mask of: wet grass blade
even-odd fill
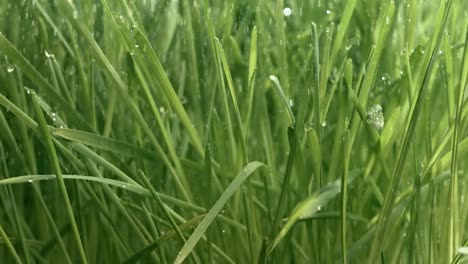
[[[255,161],[247,164],[239,173],[212,207],[211,207],[206,216],[200,223],[192,234],[189,238],[184,246],[180,251],[177,257],[174,262],[178,264],[183,262],[194,248],[195,246],[202,237],[215,218],[219,214],[226,203],[232,196],[234,193],[241,185],[253,172],[262,167],[265,167],[265,165],[259,162]]]

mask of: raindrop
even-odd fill
[[[46,50],[45,52],[45,56],[48,58],[53,58],[54,56],[54,54],[50,53]]]
[[[137,44],[134,45],[135,48],[139,48],[139,45]]]
[[[28,182],[31,183],[34,181],[30,178],[29,180],[28,178]]]
[[[125,190],[126,186],[127,185],[122,185],[122,189],[123,187]]]
[[[327,126],[327,122],[325,119],[323,122],[322,120],[321,126],[323,127]]]
[[[457,252],[463,255],[468,255],[468,247],[461,247],[460,248],[459,247],[457,251],[459,251]]]
[[[327,15],[330,15],[331,13],[331,11],[327,9],[326,12]]]
[[[317,206],[317,211],[321,211],[321,209],[322,209],[320,205]]]
[[[284,8],[283,12],[284,16],[289,17],[292,13],[292,12],[291,8],[287,7],[285,8]]]
[[[7,68],[7,72],[10,73],[14,71],[15,69],[13,65],[8,65]]]
[[[367,123],[372,126],[379,131],[380,131],[383,129],[384,125],[384,117],[382,111],[383,110],[381,106],[382,105],[377,104],[373,106],[367,112]]]
[[[77,19],[78,17],[78,11],[76,10],[74,10],[73,15],[73,19]]]
[[[289,105],[290,107],[294,107],[295,101],[294,103],[294,99],[289,99]]]
[[[307,132],[313,129],[313,123],[310,121],[309,121],[304,124],[304,128],[305,132]]]

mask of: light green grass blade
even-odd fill
[[[324,207],[335,197],[340,193],[341,189],[341,179],[340,179],[322,188],[316,193],[310,197],[300,202],[292,212],[281,230],[276,236],[272,243],[268,246],[267,251],[270,255],[276,247],[298,221],[310,218]],[[354,180],[357,175],[351,175],[349,178],[348,184]]]
[[[241,185],[253,172],[262,167],[265,167],[265,165],[259,162],[255,161],[249,163],[243,168],[208,212],[206,216],[200,223],[192,234],[189,238],[184,246],[180,251],[174,263],[182,263],[187,257],[191,253],[195,246],[202,237],[210,225],[216,217],[219,214],[226,203],[232,196],[234,193]]]
[[[117,154],[121,154],[125,155],[129,157],[133,157],[143,159],[153,160],[156,158],[156,154],[153,152],[134,145],[128,143],[123,141],[113,139],[103,136],[83,131],[72,129],[52,129],[51,131],[52,135],[66,139],[86,145],[113,152]]]
[[[270,75],[269,78],[273,83],[275,88],[278,93],[283,104],[287,111],[288,116],[290,123],[289,121],[289,126],[294,126],[296,122],[295,117],[293,113],[290,105],[289,100],[286,96],[282,87],[277,77],[273,75]]]
[[[49,131],[44,117],[42,111],[36,98],[35,94],[32,94],[32,99],[33,106],[37,116],[40,129],[41,133],[45,140],[46,146],[48,150],[49,156],[53,166],[55,173],[57,177],[57,182],[66,207],[67,213],[73,232],[76,244],[77,245],[80,258],[83,263],[87,263],[87,259],[79,232],[74,214],[68,194],[68,192],[64,182],[59,163],[57,154]]]

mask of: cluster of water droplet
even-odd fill
[[[367,111],[367,123],[369,124],[379,131],[380,131],[383,129],[384,125],[384,118],[381,105],[377,104],[373,106]]]

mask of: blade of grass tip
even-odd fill
[[[450,211],[449,234],[449,246],[448,244],[449,252],[448,256],[451,260],[454,256],[453,249],[459,247],[459,229],[460,225],[458,199],[459,201],[458,180],[458,152],[462,118],[461,117],[464,105],[463,101],[465,96],[466,84],[468,72],[468,30],[465,31],[465,43],[462,67],[460,70],[460,82],[458,90],[458,95],[456,96],[457,102],[455,106],[455,111],[454,134],[452,140],[452,149],[451,166],[450,170],[451,174],[451,185],[449,193],[449,207]]]
[[[57,183],[65,203],[66,211],[75,237],[75,241],[77,245],[80,258],[82,263],[87,263],[86,255],[84,249],[79,232],[74,215],[70,200],[69,199],[67,190],[64,182],[59,163],[58,158],[48,127],[41,109],[34,94],[32,99],[33,107],[36,113],[38,121],[39,126],[42,134],[45,140],[50,159],[52,163],[55,173],[57,177]]]
[[[340,193],[341,187],[341,180],[343,179],[339,179],[322,188],[312,196],[300,202],[289,216],[287,221],[284,226],[274,239],[272,243],[268,245],[267,254],[270,255],[279,243],[287,234],[293,227],[297,222],[301,220],[310,218],[319,211],[331,201],[335,197]],[[358,176],[359,172],[350,176],[349,179],[348,184],[354,180]]]
[[[219,214],[226,203],[232,196],[234,193],[241,185],[253,172],[262,167],[267,167],[263,163],[256,161],[247,164],[238,174],[220,197],[208,212],[206,216],[200,223],[192,234],[187,241],[179,253],[174,263],[177,264],[181,264],[187,257],[191,253],[195,246],[202,237],[210,225],[216,217]]]
[[[249,132],[251,118],[252,114],[254,94],[255,84],[255,79],[257,68],[257,32],[257,28],[258,27],[254,26],[251,33],[250,44],[249,58],[248,79],[248,104],[247,102],[248,107],[246,120],[244,126],[245,131],[244,134],[247,140]]]
[[[443,33],[451,7],[452,0],[448,0],[447,2],[443,1],[441,2],[436,22],[434,31],[431,42],[431,50],[428,51],[424,60],[425,72],[420,89],[416,98],[415,104],[410,113],[410,117],[407,124],[407,131],[403,137],[403,142],[399,150],[398,160],[391,179],[384,205],[379,218],[371,250],[368,259],[368,263],[374,263],[378,258],[384,245],[383,246],[384,237],[387,231],[387,228],[390,223],[388,217],[395,201],[395,197],[400,183],[409,150],[416,126],[423,104],[426,94],[428,93],[431,74],[437,57],[438,48],[442,39]]]
[[[289,126],[294,126],[296,122],[295,117],[293,113],[290,105],[289,102],[277,77],[273,75],[270,75],[269,78],[273,83],[275,88],[279,95],[287,111],[289,120],[290,122]]]

